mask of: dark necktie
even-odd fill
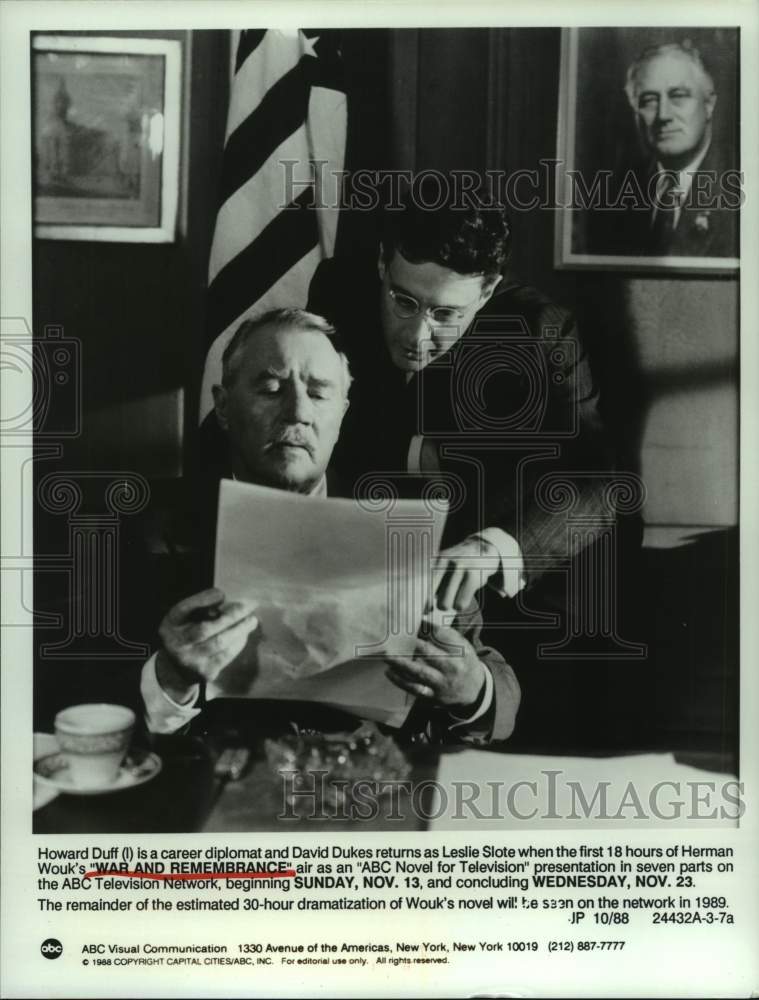
[[[657,199],[651,229],[651,242],[653,251],[666,252],[669,248],[677,219],[676,213],[679,206],[679,192],[676,179],[672,174],[664,174],[657,186]]]

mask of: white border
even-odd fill
[[[562,964],[545,955],[528,976],[518,958],[482,960],[465,982],[458,976],[435,977],[429,969],[412,978],[405,969],[390,987],[382,974],[362,979],[281,974],[277,980],[251,980],[239,975],[212,978],[181,970],[167,981],[115,975],[86,978],[62,963],[39,963],[38,946],[51,921],[36,910],[30,874],[31,750],[31,630],[2,629],[2,796],[2,994],[9,997],[125,996],[378,995],[460,995],[487,994],[535,996],[747,996],[759,989],[759,960],[755,946],[759,925],[759,790],[756,783],[759,764],[759,616],[751,612],[759,586],[759,337],[757,283],[748,277],[741,287],[741,652],[741,771],[748,811],[738,830],[718,834],[706,830],[697,843],[728,842],[740,851],[742,865],[736,895],[741,921],[734,944],[721,934],[684,932],[667,936],[664,950],[653,936],[641,941],[642,949],[593,965],[575,955]],[[614,25],[741,22],[742,90],[742,156],[747,192],[741,250],[745,276],[759,274],[757,207],[759,196],[759,152],[756,109],[759,105],[759,53],[756,0],[664,2],[595,2],[569,4],[560,0],[532,0],[528,3],[405,3],[289,2],[148,2],[133,0],[128,4],[78,2],[44,3],[0,2],[0,190],[2,218],[0,257],[1,316],[31,319],[31,191],[29,122],[18,110],[28,98],[29,30],[216,28],[314,25],[374,27]],[[3,474],[3,523],[15,523],[21,511],[18,492]],[[317,920],[320,935],[360,933],[362,922],[336,921]],[[195,930],[194,921],[165,921],[168,941]],[[470,934],[488,934],[488,917],[466,916]],[[68,837],[68,845],[140,839]],[[556,833],[524,833],[536,845],[556,842]],[[222,919],[212,922],[220,939],[239,932]],[[644,832],[624,830],[622,838],[644,843]],[[371,847],[388,840],[368,834],[361,841]],[[435,923],[419,921],[419,931],[437,932]],[[657,830],[649,842],[663,843],[668,832]],[[407,922],[394,920],[392,933],[402,934]],[[681,830],[674,832],[680,841],[697,840]],[[200,836],[184,840],[189,846],[205,840]],[[504,840],[515,843],[520,835],[511,832]],[[212,923],[196,920],[202,931]],[[235,843],[251,842],[243,834]],[[250,932],[262,932],[257,922]]]

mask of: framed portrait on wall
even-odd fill
[[[33,188],[35,235],[50,239],[125,242],[173,242],[178,206],[180,132],[181,43],[175,40],[59,34],[34,36],[32,58],[32,102]]]
[[[562,40],[557,148],[559,188],[555,235],[555,264],[560,269],[618,269],[658,272],[734,273],[739,265],[739,217],[744,198],[738,137],[739,89],[739,32],[733,28],[600,27],[563,29]]]

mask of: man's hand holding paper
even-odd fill
[[[469,641],[453,627],[434,625],[430,638],[418,637],[413,656],[409,657],[388,656],[388,678],[400,688],[460,714],[471,713],[481,700],[486,680],[486,668]]]
[[[174,701],[181,704],[192,698],[196,684],[201,681],[212,682],[223,669],[241,653],[247,642],[249,634],[259,626],[252,604],[247,600],[229,601],[219,588],[210,588],[179,602],[165,616],[159,628],[162,647],[156,660],[156,675],[161,686]]]
[[[351,500],[308,497],[226,480],[221,483],[215,567],[215,586],[231,598],[246,598],[260,625],[257,640],[237,659],[219,671],[206,686],[207,697],[282,698],[325,703],[393,725],[401,725],[413,703],[404,685],[389,682],[385,674],[388,654],[407,658],[413,654],[429,583],[429,562],[442,529],[444,511],[428,511],[420,501],[394,501],[393,517],[402,519],[403,529],[395,538],[387,510]]]
[[[221,478],[216,511],[215,586],[176,604],[160,624],[161,650],[143,667],[141,690],[151,733],[178,733],[216,699],[223,700],[217,715],[234,714],[229,699],[291,701],[294,722],[302,706],[308,706],[308,726],[328,724],[335,710],[396,728],[403,738],[445,741],[454,730],[456,739],[477,743],[505,739],[511,732],[520,695],[516,678],[498,653],[481,642],[482,619],[477,608],[456,608],[454,620],[418,638],[423,609],[430,603],[433,564],[445,522],[446,506],[436,501],[402,499],[392,484],[382,483],[373,494],[328,498],[327,467],[348,402],[350,379],[347,362],[330,341],[334,331],[322,318],[295,310],[278,310],[244,322],[228,343],[222,359],[222,384],[214,387],[216,410],[230,468]],[[201,682],[206,696],[199,705]]]

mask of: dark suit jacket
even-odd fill
[[[631,172],[636,186],[643,196],[643,203],[639,206],[630,205],[622,212],[615,210],[598,213],[595,221],[596,235],[591,237],[590,252],[602,252],[636,256],[662,255],[669,256],[737,258],[739,254],[739,200],[738,173],[730,167],[713,142],[698,169],[693,175],[691,187],[683,204],[676,227],[663,242],[657,240],[654,225],[654,206],[648,195],[655,196],[657,168],[656,160],[648,159],[635,165]]]
[[[379,319],[381,287],[375,264],[362,265],[342,258],[321,262],[312,280],[307,308],[328,318],[337,327],[354,376],[351,401],[332,462],[346,481],[366,485],[366,474],[396,475],[402,482],[411,438],[420,433],[436,443],[440,467],[454,491],[443,544],[452,544],[489,525],[499,526],[517,540],[523,555],[528,586],[539,580],[547,570],[560,566],[609,529],[614,517],[607,498],[612,457],[597,408],[598,394],[573,316],[530,287],[511,283],[498,290],[454,348],[409,380],[390,362]],[[583,522],[583,531],[572,530],[576,518]]]
[[[227,455],[225,436],[215,425],[206,425],[202,433],[202,452],[215,456],[216,466],[198,480],[185,484],[179,504],[170,504],[152,512],[149,534],[155,547],[163,550],[164,563],[163,580],[152,582],[155,591],[160,593],[156,623],[177,600],[213,585],[213,543],[215,532],[219,477],[231,475],[225,465]],[[470,726],[449,729],[453,720],[445,710],[432,708],[420,698],[416,701],[400,733],[401,739],[414,742],[460,742],[479,745],[506,740],[513,730],[520,699],[519,685],[511,668],[499,653],[481,641],[482,618],[478,607],[474,604],[456,619],[454,626],[473,646],[493,677],[494,695],[490,711]],[[268,702],[256,704],[255,730],[260,735],[262,729],[261,720],[275,729],[281,729],[285,720],[310,729],[338,730],[349,728],[356,723],[342,712],[300,702]],[[208,734],[220,728],[243,730],[250,724],[250,704],[237,699],[215,699],[192,724],[190,733]],[[335,479],[328,477],[330,492],[338,492]]]

